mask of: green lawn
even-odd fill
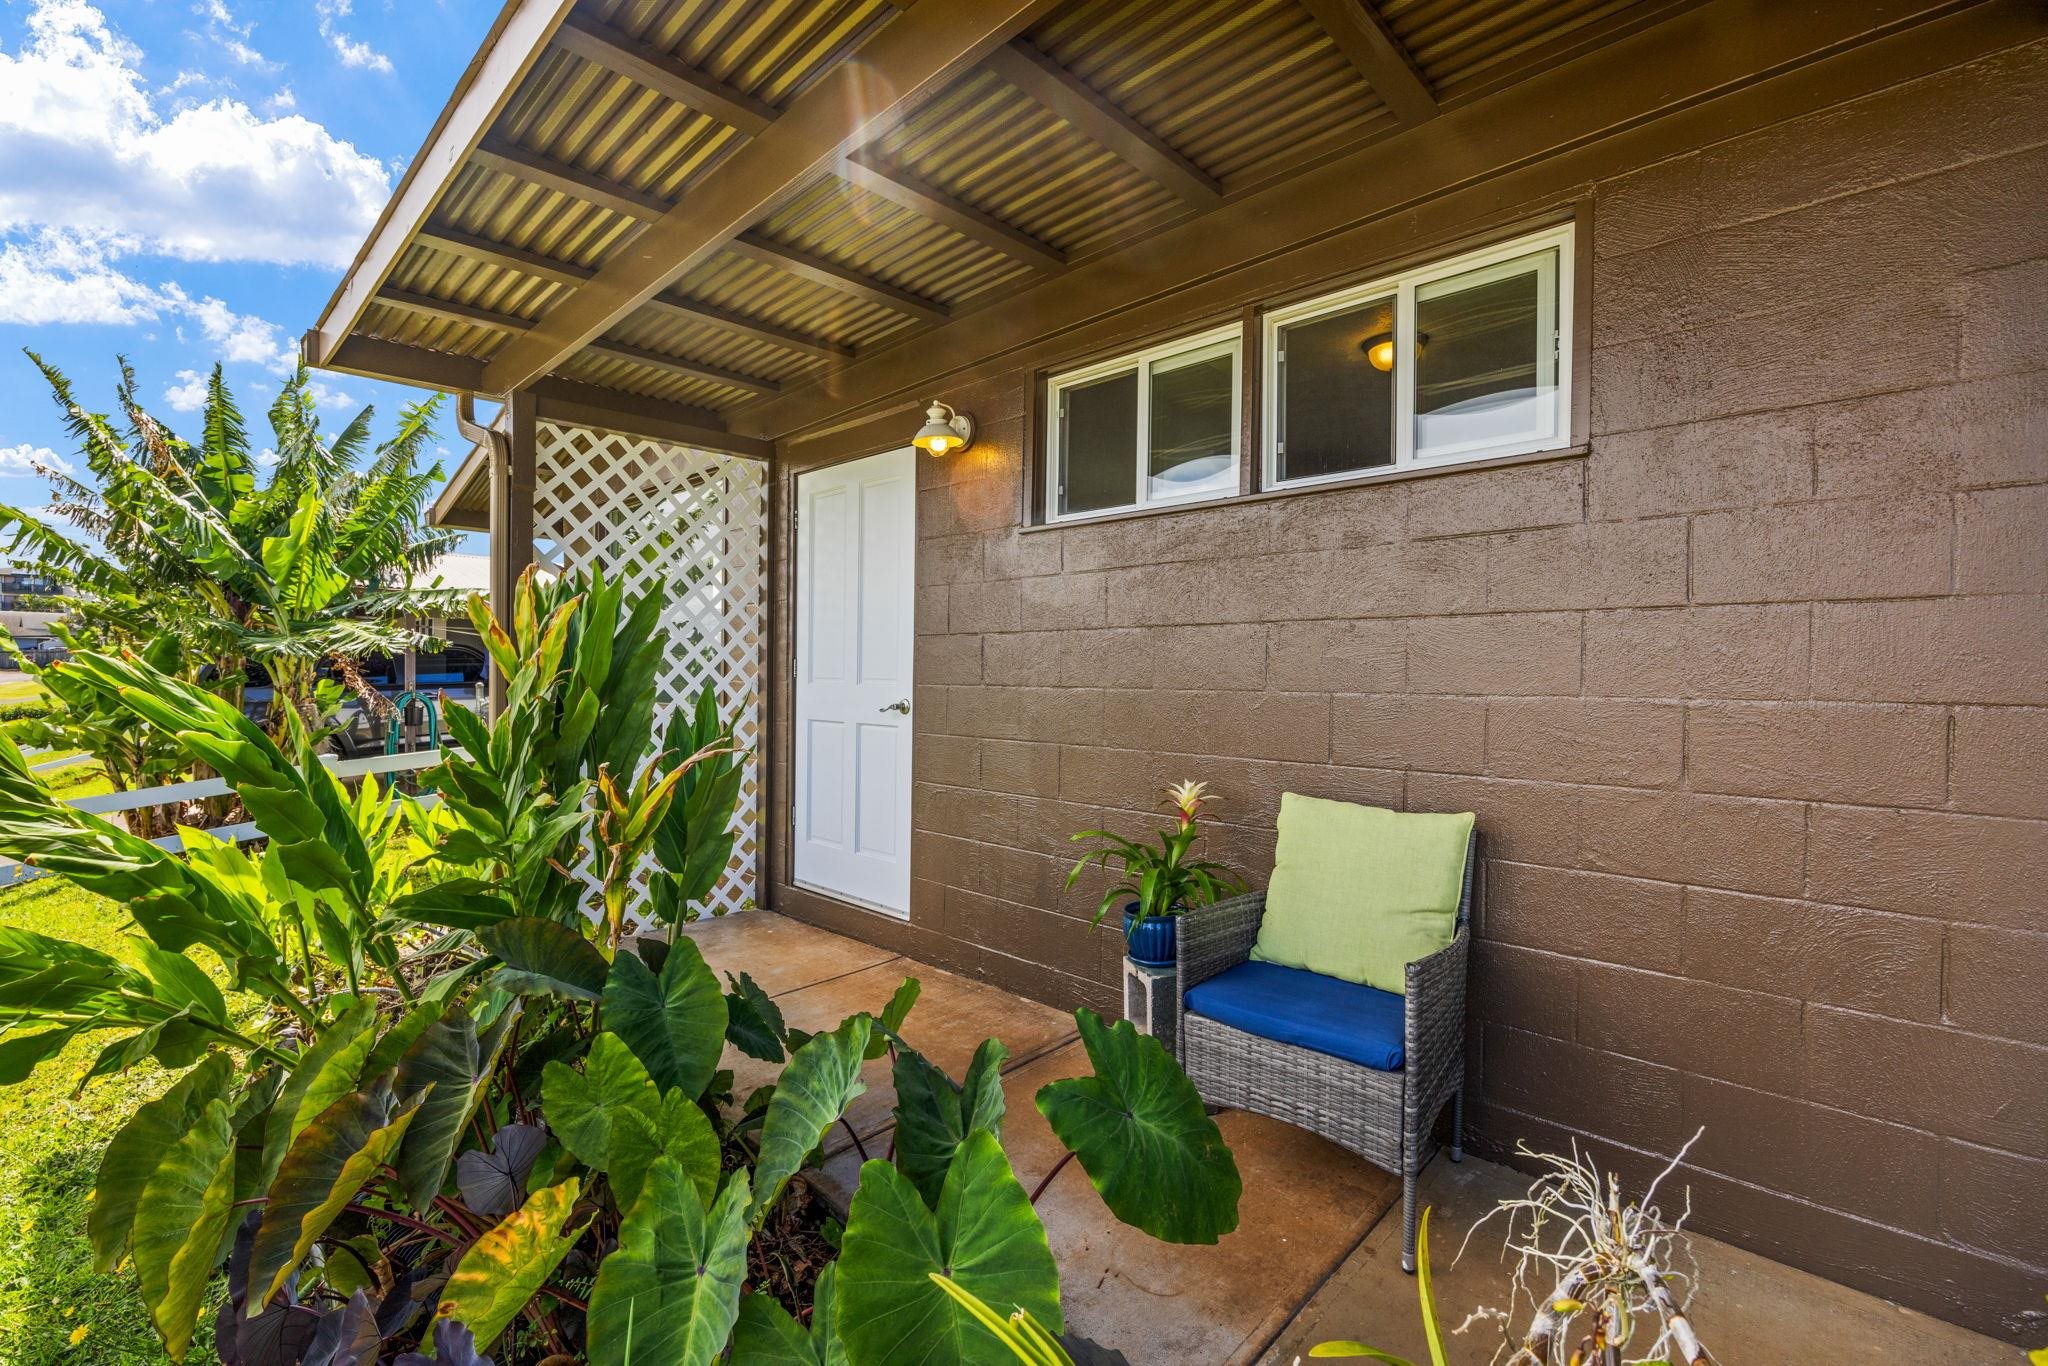
[[[155,1363],[167,1361],[134,1291],[132,1273],[94,1274],[82,1231],[100,1154],[108,1137],[138,1105],[165,1089],[172,1075],[150,1064],[122,1076],[97,1080],[74,1098],[75,1080],[111,1034],[78,1042],[19,1086],[0,1090],[0,1366],[52,1363]],[[124,915],[115,905],[53,877],[0,891],[0,923],[126,955]],[[212,1361],[210,1317],[187,1362]]]
[[[42,685],[35,677],[16,674],[0,682],[0,703],[20,701],[42,696],[45,690]]]

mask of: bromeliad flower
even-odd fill
[[[1166,793],[1171,807],[1177,811],[1183,829],[1192,827],[1207,796],[1207,783],[1184,780],[1167,788]]]

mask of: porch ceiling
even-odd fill
[[[1281,182],[1692,6],[1684,0],[916,0],[510,0],[380,221],[303,347],[316,366],[492,395],[525,387],[599,408],[615,402],[660,415],[718,447],[736,412],[829,379],[835,370]],[[450,510],[481,500],[468,487],[450,489]]]

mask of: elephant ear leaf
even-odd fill
[[[749,1056],[772,1063],[781,1063],[785,1057],[786,1026],[778,1006],[749,974],[741,973],[736,980],[728,972],[726,1001],[728,1009],[727,1040]]]
[[[263,1149],[260,1185],[267,1185],[293,1140],[305,1126],[335,1100],[352,1091],[374,1041],[374,1006],[364,1003],[343,1013],[299,1054],[263,1121]],[[324,1099],[309,1107],[305,1102],[317,1089]]]
[[[189,1129],[160,1151],[162,1160],[143,1186],[133,1225],[134,1260],[143,1299],[171,1360],[182,1361],[191,1343],[209,1279],[216,1268],[232,1214],[235,1159],[234,1135],[225,1098],[209,1100]]]
[[[693,940],[679,936],[664,958],[658,974],[633,953],[619,953],[612,962],[602,995],[604,1025],[628,1044],[662,1092],[679,1090],[692,1100],[702,1093],[717,1068],[728,1028],[728,1006],[717,979]]]
[[[708,1366],[724,1348],[736,1322],[747,1259],[749,1190],[745,1171],[735,1173],[707,1214],[689,1175],[672,1158],[660,1157],[649,1168],[639,1197],[620,1226],[618,1248],[602,1261],[590,1301],[587,1321],[590,1366],[628,1366],[632,1362],[659,1362],[667,1366]]]
[[[474,1150],[463,1152],[456,1160],[457,1185],[464,1204],[473,1212],[492,1219],[507,1214],[526,1197],[528,1177],[548,1141],[547,1131],[535,1124],[512,1123],[501,1126],[493,1136],[490,1152]]]
[[[931,1366],[963,1366],[992,1359],[990,1336],[969,1310],[930,1279],[936,1271],[1004,1314],[1021,1308],[1055,1333],[1062,1331],[1058,1274],[1043,1228],[995,1137],[976,1130],[961,1144],[948,1173],[936,1212],[928,1207],[910,1181],[884,1160],[864,1164],[837,1262],[839,1330],[852,1366],[878,1366],[913,1359]]]
[[[752,1293],[743,1300],[732,1340],[732,1360],[751,1366],[848,1366],[847,1354],[838,1334],[836,1313],[837,1279],[836,1264],[828,1264],[817,1278],[810,1327],[799,1324],[770,1294]]]
[[[881,1012],[865,1053],[866,1059],[873,1060],[884,1056],[892,1039],[899,1035],[921,992],[921,984],[917,978],[905,978]]]
[[[864,1014],[848,1018],[837,1029],[811,1037],[793,1056],[781,1075],[765,1115],[755,1172],[753,1219],[757,1223],[772,1209],[788,1179],[799,1169],[853,1099],[866,1091],[860,1073],[874,1022]]]
[[[1118,1219],[1169,1243],[1212,1244],[1237,1227],[1242,1181],[1232,1154],[1191,1081],[1156,1039],[1138,1034],[1127,1020],[1111,1026],[1084,1008],[1075,1014],[1095,1075],[1051,1082],[1037,1093],[1036,1104],[1062,1143],[1072,1150],[1107,1205]]]
[[[964,1085],[957,1084],[915,1050],[900,1049],[893,1065],[896,1094],[896,1165],[920,1192],[928,1206],[936,1208],[952,1158],[968,1134],[979,1127],[999,1137],[1006,1106],[1001,1086],[1001,1067],[1009,1054],[999,1040],[989,1039],[978,1048],[969,1067]]]
[[[540,1289],[581,1235],[581,1231],[565,1232],[580,1191],[580,1179],[572,1177],[560,1184],[534,1193],[523,1206],[479,1236],[462,1255],[443,1290],[437,1313],[460,1320],[485,1347],[494,1342]]]
[[[596,947],[577,930],[556,921],[530,916],[508,918],[475,931],[480,942],[506,965],[496,977],[506,991],[535,994],[552,993],[575,999],[594,1001],[601,1000],[610,966]]]
[[[612,1131],[607,1172],[620,1206],[631,1208],[656,1157],[673,1159],[692,1180],[704,1205],[711,1205],[721,1171],[720,1141],[704,1111],[682,1091],[671,1091],[656,1103],[619,1112]]]
[[[186,1074],[166,1094],[141,1106],[109,1142],[98,1169],[87,1229],[95,1270],[109,1274],[129,1249],[132,1227],[147,1181],[156,1172],[171,1145],[194,1128],[209,1103],[226,1096],[232,1081],[232,1062],[226,1054],[215,1053]]]
[[[252,1316],[262,1310],[349,1201],[380,1167],[393,1160],[405,1131],[420,1107],[419,1097],[399,1103],[386,1084],[367,1092],[353,1092],[334,1102],[295,1138],[272,1183],[254,1241],[245,1298]]]
[[[482,1356],[468,1327],[453,1319],[440,1319],[434,1325],[433,1336],[434,1354],[430,1356],[415,1352],[404,1353],[395,1359],[392,1366],[495,1366],[490,1357]]]
[[[630,1048],[615,1035],[605,1031],[592,1040],[581,1074],[560,1061],[550,1061],[543,1070],[542,1097],[544,1111],[556,1135],[577,1158],[597,1170],[607,1170],[611,1164],[613,1139],[621,1113],[631,1110],[650,1111],[660,1099],[648,1074]]]
[[[404,1095],[427,1093],[408,1129],[395,1164],[408,1199],[423,1210],[441,1190],[453,1155],[519,1010],[516,1005],[504,1011],[481,1041],[467,1011],[459,1005],[450,1008],[420,1033],[398,1061],[393,1090]]]

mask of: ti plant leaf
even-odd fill
[[[1083,1041],[1096,1075],[1051,1082],[1037,1093],[1036,1103],[1061,1141],[1073,1151],[1111,1211],[1122,1221],[1167,1242],[1212,1244],[1237,1227],[1242,1184],[1234,1158],[1190,1080],[1156,1039],[1138,1034],[1127,1020],[1108,1025],[1086,1008],[1075,1012]]]
[[[692,1100],[701,1095],[717,1068],[728,1028],[728,1008],[717,979],[693,940],[679,936],[670,948],[657,975],[636,954],[623,952],[614,957],[602,994],[604,1025],[628,1044],[661,1091],[679,1091]]]
[[[728,972],[726,1001],[728,1010],[727,1040],[749,1056],[772,1063],[782,1062],[785,1056],[786,1027],[778,1005],[748,974],[742,972],[736,980]]]
[[[757,1226],[779,1199],[782,1189],[845,1111],[848,1104],[867,1089],[860,1079],[865,1051],[871,1035],[873,1021],[864,1014],[848,1018],[835,1030],[813,1036],[792,1058],[780,1077],[765,1117],[755,1170],[753,1220]]]
[[[770,1294],[754,1293],[743,1299],[732,1339],[732,1361],[751,1366],[848,1366],[848,1359],[837,1328],[837,1264],[828,1264],[816,1280],[810,1326],[800,1325]]]
[[[674,1160],[664,1157],[651,1164],[640,1195],[620,1226],[618,1248],[601,1262],[587,1319],[590,1366],[630,1366],[633,1362],[680,1366],[708,1366],[724,1348],[739,1312],[739,1292],[747,1270],[749,1185],[745,1171],[735,1172],[707,1215],[689,1176]]]
[[[885,1056],[892,1038],[899,1034],[920,994],[921,985],[917,978],[905,978],[883,1009],[864,1055],[869,1061]]]
[[[601,998],[610,968],[603,955],[582,933],[560,922],[527,916],[506,919],[476,931],[479,941],[506,964],[496,980],[505,990],[524,993],[552,993],[575,999],[595,1001]]]
[[[216,1266],[232,1213],[235,1156],[233,1131],[225,1098],[209,1101],[188,1130],[162,1151],[162,1160],[144,1185],[133,1225],[134,1259],[143,1299],[171,1360],[181,1362],[189,1348],[209,1280]]]
[[[896,1164],[930,1205],[936,1208],[949,1166],[966,1135],[979,1128],[999,1137],[1005,1110],[1000,1071],[1009,1054],[999,1040],[988,1039],[976,1050],[963,1084],[957,1084],[915,1050],[899,1049],[893,1071],[897,1100],[895,1119]]]
[[[293,1141],[271,1185],[254,1242],[245,1298],[251,1317],[260,1312],[339,1213],[379,1168],[392,1160],[421,1101],[416,1097],[400,1103],[386,1084],[369,1091],[351,1093],[334,1102]]]
[[[226,1054],[215,1054],[187,1073],[166,1094],[141,1106],[109,1142],[99,1167],[86,1230],[96,1271],[110,1273],[128,1251],[133,1222],[146,1184],[162,1163],[169,1148],[182,1136],[191,1132],[210,1103],[226,1096],[232,1083],[232,1062]]]
[[[1056,1333],[1063,1331],[1057,1270],[1043,1228],[995,1137],[977,1130],[961,1145],[948,1173],[936,1212],[928,1207],[913,1185],[885,1160],[864,1163],[845,1231],[838,1265],[840,1330],[851,1366],[887,1366],[912,1359],[928,1366],[966,1366],[991,1359],[988,1330],[930,1278],[936,1271],[1002,1312],[1021,1309]]]
[[[460,1320],[487,1349],[541,1288],[581,1235],[581,1230],[566,1232],[581,1187],[578,1178],[572,1177],[560,1184],[533,1193],[522,1207],[480,1235],[462,1255],[443,1290],[437,1313]]]

